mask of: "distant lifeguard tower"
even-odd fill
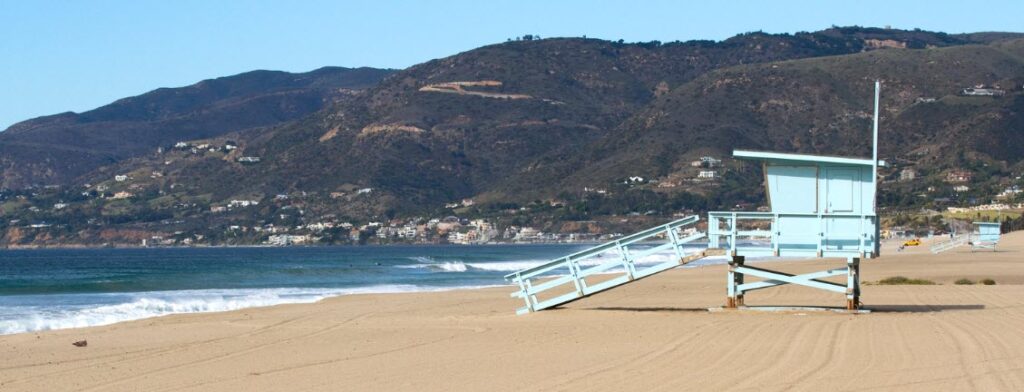
[[[979,249],[992,249],[994,250],[1000,239],[1001,233],[1001,224],[997,222],[974,222],[975,228],[971,239],[972,250]]]
[[[1001,224],[998,222],[974,222],[972,231],[965,235],[961,235],[955,236],[949,240],[932,245],[930,249],[932,253],[942,253],[964,245],[970,245],[972,251],[980,249],[991,249],[994,251],[1001,237]]]
[[[743,307],[746,292],[788,284],[795,284],[845,294],[847,311],[860,309],[860,260],[879,256],[879,222],[876,210],[877,168],[885,163],[878,160],[878,124],[880,83],[876,81],[871,159],[735,150],[734,158],[761,162],[764,168],[766,192],[771,210],[767,212],[709,212],[707,233],[699,232],[692,227],[699,219],[696,215],[633,234],[529,269],[507,275],[505,279],[520,286],[511,296],[522,298],[527,305],[516,312],[521,314],[557,306],[661,272],[713,254],[725,254],[730,257],[728,275],[726,308]],[[846,258],[846,266],[798,275],[749,266],[744,263],[748,256],[831,258]],[[673,250],[678,258],[649,266],[638,266],[637,262],[651,255]],[[580,262],[606,254],[618,255],[599,265]],[[692,241],[708,237],[707,250],[694,252]],[[839,284],[821,279],[846,275],[846,284]],[[746,282],[745,276],[759,277],[760,281]]]

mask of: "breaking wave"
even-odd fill
[[[113,294],[37,295],[21,297],[17,303],[9,304],[0,303],[0,335],[38,331],[107,325],[115,323],[174,314],[230,311],[247,308],[302,303],[313,303],[329,297],[352,294],[391,293],[435,291],[482,287],[425,287],[410,285],[379,285],[365,287],[342,289],[267,288],[263,289],[188,290]]]

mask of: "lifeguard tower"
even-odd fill
[[[974,222],[972,231],[965,235],[955,236],[949,240],[932,245],[930,249],[932,253],[941,253],[965,245],[970,245],[972,251],[980,249],[990,249],[995,250],[1001,236],[1001,225],[997,222]]]
[[[519,315],[560,305],[715,254],[724,254],[730,257],[728,275],[726,308],[743,307],[746,292],[788,284],[795,284],[845,294],[847,311],[860,308],[860,260],[879,256],[879,222],[876,212],[877,168],[885,163],[878,161],[878,104],[880,84],[876,81],[872,149],[872,158],[853,158],[736,150],[733,155],[738,159],[761,162],[764,168],[766,192],[771,210],[767,212],[709,212],[707,233],[699,232],[693,226],[700,218],[691,216],[555,260],[540,266],[509,274],[505,278],[520,288],[511,297],[523,298],[526,306],[517,310]],[[846,266],[798,275],[745,265],[747,256],[822,258],[846,258]],[[652,265],[638,266],[638,261],[655,254],[674,251],[674,259]],[[706,249],[695,251],[693,241],[708,238]],[[583,262],[606,254],[614,256],[599,264]],[[821,279],[846,275],[846,284],[839,284]],[[746,282],[746,276],[759,277],[760,281]]]
[[[974,231],[972,234],[972,241],[971,239],[972,250],[981,249],[990,249],[994,250],[1000,239],[1001,233],[1001,225],[997,222],[974,222]]]
[[[771,212],[709,212],[708,236],[710,248],[723,248],[731,256],[726,307],[734,308],[743,305],[746,292],[787,284],[795,284],[847,294],[847,309],[852,310],[859,308],[859,264],[861,259],[875,257],[879,254],[879,226],[875,209],[876,169],[880,164],[876,160],[736,150],[733,155],[738,159],[758,161],[764,165],[766,191]],[[846,258],[848,266],[800,275],[794,275],[744,265],[747,256]],[[846,274],[848,283],[842,285],[818,279]],[[746,274],[764,279],[757,282],[745,283]]]

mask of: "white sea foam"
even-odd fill
[[[92,299],[105,304],[77,305],[59,305],[72,297],[91,294],[35,296],[38,304],[21,304],[7,305],[0,302],[0,335],[27,332],[106,325],[120,322],[181,313],[195,313],[228,311],[246,308],[298,303],[312,303],[326,298],[349,294],[414,292],[477,288],[483,286],[438,288],[407,285],[380,285],[356,288],[338,289],[271,288],[263,289],[190,290],[132,293],[120,294],[92,294]]]

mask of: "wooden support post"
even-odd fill
[[[737,256],[733,255],[729,263],[729,267],[727,279],[727,299],[725,307],[728,308],[736,308],[744,305],[743,294],[738,287],[744,283],[744,275],[736,270],[737,267],[742,267],[745,262],[745,256]]]
[[[847,310],[856,310],[860,308],[860,302],[859,298],[860,294],[860,278],[859,269],[860,257],[847,257],[847,285],[846,289],[847,301]]]

